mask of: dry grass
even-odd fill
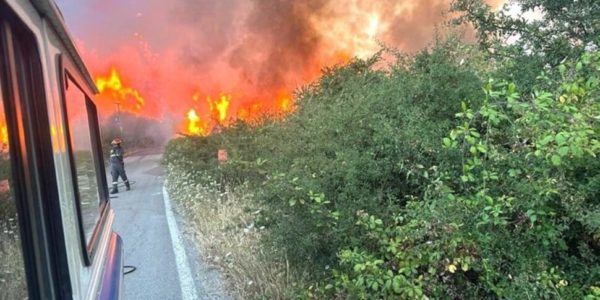
[[[168,187],[170,193],[175,200],[178,212],[184,215],[186,220],[186,227],[185,232],[192,235],[203,255],[205,261],[220,268],[225,278],[229,294],[236,299],[287,299],[292,298],[296,283],[300,282],[298,277],[292,275],[285,259],[278,259],[270,256],[264,252],[260,242],[262,235],[266,233],[266,229],[253,225],[259,211],[251,193],[245,193],[239,190],[234,193],[227,191],[220,193],[215,183],[208,186],[200,186],[190,179],[194,176],[188,175],[169,176]],[[169,174],[182,174],[170,170]]]

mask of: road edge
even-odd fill
[[[166,217],[172,244],[173,251],[175,256],[177,271],[179,278],[182,300],[192,300],[199,299],[196,288],[188,261],[186,252],[182,241],[180,232],[174,216],[166,186],[167,182],[165,179],[162,189]]]

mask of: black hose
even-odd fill
[[[131,273],[137,270],[138,269],[134,266],[128,265],[126,265],[122,268],[124,269],[124,273],[122,274],[126,275]],[[128,270],[125,269],[130,269]]]
[[[117,186],[120,187],[124,187],[125,185],[125,183],[121,181],[119,182],[118,182]],[[137,182],[135,181],[129,181],[130,185],[133,185]],[[111,187],[113,186],[109,184],[109,187]]]

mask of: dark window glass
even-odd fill
[[[100,202],[96,164],[94,160],[94,155],[91,131],[89,118],[85,95],[69,77],[66,81],[65,101],[69,126],[69,132],[75,166],[76,176],[76,183],[78,188],[83,227],[86,240],[88,244],[91,238],[96,224],[100,216]]]
[[[12,187],[13,182],[11,176],[11,158],[9,152],[9,137],[4,106],[4,101],[0,92],[0,299],[22,299],[27,298],[27,289],[23,258],[21,248],[20,234],[15,199]]]

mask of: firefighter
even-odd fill
[[[118,192],[117,184],[119,175],[124,182],[128,192],[130,189],[130,184],[127,177],[124,167],[124,162],[123,158],[124,152],[121,146],[122,140],[116,137],[111,143],[112,147],[110,153],[110,164],[112,179],[112,189],[110,193],[113,194],[119,193]]]

